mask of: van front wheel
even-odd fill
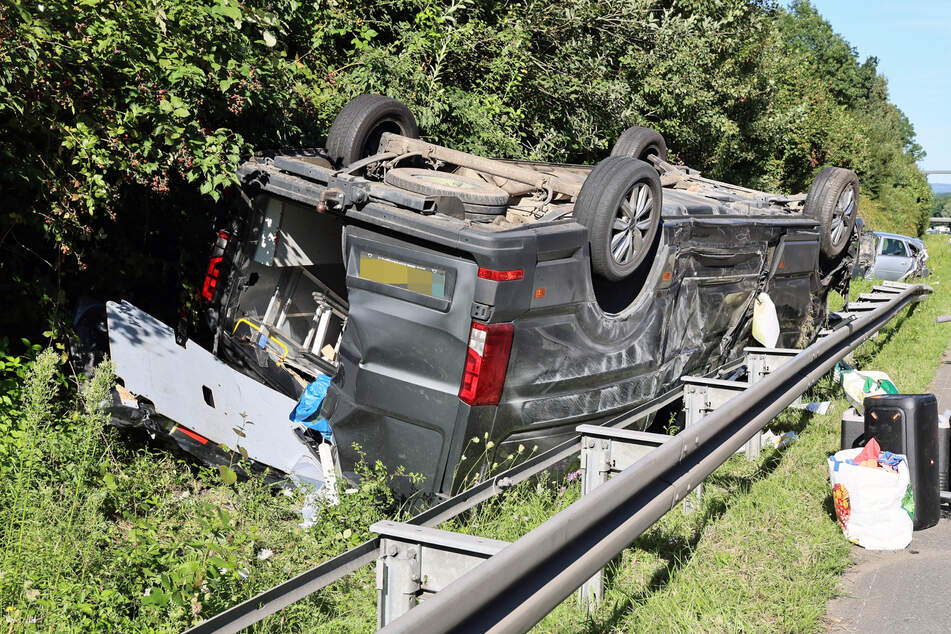
[[[585,180],[575,205],[575,219],[588,229],[592,268],[595,273],[611,281],[626,279],[644,263],[660,224],[662,205],[662,189],[656,169],[643,161],[627,157],[613,156],[604,160],[595,167]]]

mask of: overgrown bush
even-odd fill
[[[173,259],[153,243],[203,249],[213,227],[211,202],[230,181],[240,159],[254,148],[317,144],[346,99],[363,92],[384,92],[408,101],[431,139],[485,154],[589,162],[602,158],[620,132],[629,125],[650,125],[664,132],[675,155],[714,176],[772,189],[803,190],[822,166],[833,163],[858,170],[868,193],[887,198],[907,216],[926,218],[931,196],[913,161],[922,155],[909,122],[888,100],[874,57],[860,63],[855,50],[806,2],[795,2],[788,11],[761,0],[686,1],[652,0],[523,0],[503,4],[473,0],[395,0],[385,3],[326,0],[135,0],[119,3],[12,0],[0,6],[0,183],[0,242],[9,276],[14,265],[71,273],[92,265],[98,277],[139,252]],[[184,262],[160,283],[193,273]],[[202,234],[182,218],[204,218]],[[106,243],[114,259],[94,258]],[[126,217],[132,235],[120,227]]]

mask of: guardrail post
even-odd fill
[[[707,391],[704,386],[686,385],[684,389],[684,398],[683,402],[685,417],[685,428],[690,427],[698,423],[710,409],[711,404],[707,398]],[[685,513],[691,513],[702,505],[703,482],[697,485],[693,493],[685,497],[682,502],[682,508]]]
[[[588,425],[581,425],[576,429],[581,435],[581,495],[586,495],[608,480],[614,474],[624,470],[646,455],[653,449],[674,437],[673,436],[630,430]],[[603,568],[581,586],[578,591],[578,599],[581,605],[591,610],[603,599]]]
[[[756,383],[778,369],[784,364],[801,352],[799,349],[746,347],[745,351],[748,380],[751,385]],[[762,433],[758,433],[748,441],[744,448],[744,452],[749,460],[759,459],[762,451]],[[801,396],[789,407],[797,407],[801,405]]]
[[[750,385],[745,382],[699,377],[685,376],[680,378],[684,385],[684,398],[685,426],[690,427],[700,422],[703,418],[717,409],[738,394],[746,390]],[[701,482],[690,495],[683,499],[683,508],[685,512],[692,512],[702,504],[703,486]]]
[[[437,592],[509,544],[508,542],[391,521],[380,521],[370,526],[370,530],[381,535],[377,567],[378,615],[377,627],[382,628],[417,605],[420,600]]]
[[[611,444],[610,440],[591,437],[582,435],[580,459],[581,479],[581,496],[586,495],[608,480],[611,469]],[[603,568],[595,574],[579,588],[578,597],[582,606],[587,606],[590,610],[603,599]]]

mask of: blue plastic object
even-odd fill
[[[331,382],[331,377],[321,375],[308,385],[297,404],[290,414],[289,419],[294,422],[298,422],[319,432],[328,442],[333,442],[333,434],[328,422],[325,418],[318,416],[320,408]]]

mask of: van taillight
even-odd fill
[[[465,367],[458,398],[470,405],[498,405],[503,387],[511,348],[514,328],[511,323],[499,324],[484,324],[472,321]]]
[[[524,277],[524,269],[502,270],[494,270],[480,267],[477,273],[478,277],[484,279],[497,282],[506,281],[513,281],[522,280]]]
[[[214,299],[218,284],[220,272],[220,266],[224,258],[224,254],[230,238],[229,232],[221,230],[218,234],[207,269],[206,274],[200,295],[205,301],[212,302]]]

